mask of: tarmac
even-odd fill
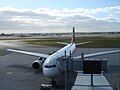
[[[6,51],[7,48],[13,48],[27,51],[38,52],[47,54],[49,53],[60,49],[61,48],[57,47],[41,46],[27,45],[17,41],[0,41],[0,90],[40,90],[40,85],[43,84],[50,84],[50,79],[43,76],[42,69],[40,69],[36,70],[32,68],[32,62],[38,58],[38,57],[27,55],[11,52]],[[94,58],[106,58],[108,61],[108,71],[104,73],[106,77],[111,86],[114,88],[114,86],[119,87],[120,89],[120,53],[116,53],[116,54],[105,55],[97,57]],[[81,54],[81,53],[85,53],[85,54],[89,53],[93,53],[101,51],[115,50],[119,48],[77,48],[73,56],[77,56]],[[63,90],[64,88],[64,75],[60,75],[60,76],[61,77],[57,78],[58,87],[54,88],[54,90]],[[72,84],[73,82],[74,84],[75,77],[76,79],[76,74],[73,74]]]

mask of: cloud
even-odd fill
[[[62,32],[62,30],[68,30],[67,28],[74,26],[78,28],[78,31],[120,31],[120,6],[115,6],[111,7],[97,8],[93,9],[81,8],[68,9],[70,8],[56,9],[43,8],[33,9],[20,9],[9,7],[0,8],[0,29],[2,32],[6,30],[14,30],[14,32],[20,31],[22,32],[25,30],[31,30],[36,32],[41,32],[46,30],[46,32]]]

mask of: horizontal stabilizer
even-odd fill
[[[87,42],[78,43],[75,45],[80,45],[88,43],[91,43],[91,41],[89,41]]]
[[[67,45],[68,43],[61,42],[57,42],[58,44]]]

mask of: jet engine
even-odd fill
[[[43,62],[44,62],[42,57],[39,57],[38,59],[33,62],[32,66],[34,69],[38,69],[38,68],[42,67]]]

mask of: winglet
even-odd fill
[[[75,43],[76,39],[75,41],[75,27],[73,27],[73,31],[71,41],[71,43]]]

